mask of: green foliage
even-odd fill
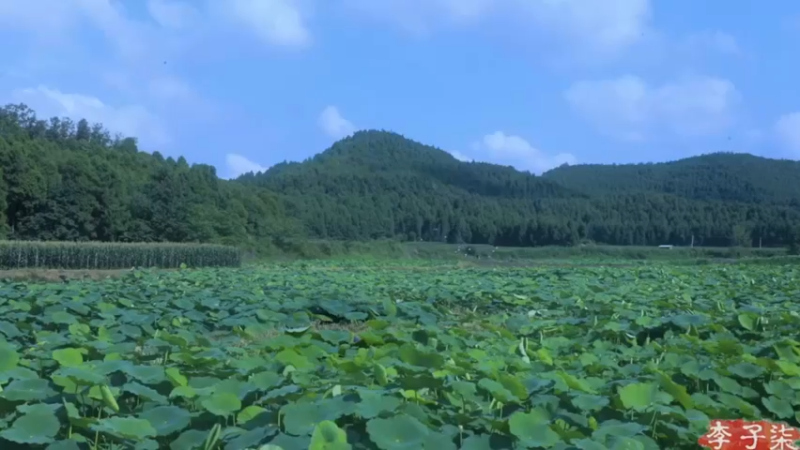
[[[117,269],[139,267],[179,268],[183,266],[194,267],[238,267],[241,263],[241,251],[235,247],[209,244],[135,243],[64,242],[14,241],[0,241],[0,269],[32,268],[85,269]]]
[[[800,271],[794,266],[610,267],[489,269],[431,265],[405,268],[301,263],[275,267],[135,272],[121,279],[63,284],[7,284],[0,287],[0,448],[39,445],[55,449],[93,448],[278,450],[429,449],[589,448],[694,449],[711,418],[783,421],[798,427],[800,400],[800,344],[792,337],[800,327],[800,316],[793,307]]]
[[[443,150],[409,140],[398,134],[374,130],[358,132],[303,163],[281,163],[260,174],[246,174],[234,180],[221,180],[212,166],[140,151],[135,137],[112,138],[101,125],[61,118],[43,120],[25,105],[8,105],[0,111],[0,237],[15,240],[66,241],[215,243],[240,247],[251,254],[319,256],[361,252],[354,244],[305,244],[306,240],[440,242],[511,247],[572,246],[587,243],[632,246],[678,245],[763,247],[785,247],[794,242],[794,228],[800,221],[800,166],[795,162],[728,154],[707,155],[664,164],[562,167],[540,176],[493,164],[460,162]]]

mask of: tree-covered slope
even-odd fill
[[[282,163],[261,174],[247,174],[233,181],[219,180],[213,167],[139,151],[135,138],[112,137],[101,126],[61,119],[41,120],[24,105],[10,105],[0,110],[0,238],[64,240],[210,242],[236,244],[250,248],[262,247],[291,236],[348,240],[391,239],[483,243],[514,246],[574,244],[585,240],[620,245],[688,244],[693,236],[697,245],[750,245],[760,241],[765,245],[784,245],[792,241],[800,216],[795,194],[798,184],[792,181],[796,163],[768,160],[747,155],[709,155],[664,165],[624,166],[581,166],[560,168],[539,177],[504,166],[460,162],[446,152],[386,131],[362,131],[334,144],[331,148],[301,163]]]
[[[216,242],[254,246],[255,242],[298,227],[287,218],[278,197],[266,190],[252,190],[241,184],[218,179],[214,168],[206,165],[189,165],[183,157],[177,160],[139,151],[135,138],[111,137],[101,125],[90,126],[84,119],[76,123],[66,119],[39,120],[25,105],[10,105],[0,110],[0,217],[0,235],[12,239],[130,241]]]
[[[617,180],[638,172],[630,169],[650,166],[576,166],[576,176],[565,166],[540,177],[493,164],[460,162],[442,150],[415,142],[395,133],[374,130],[359,132],[305,162],[281,164],[261,174],[243,176],[238,181],[266,188],[283,196],[293,217],[299,217],[313,236],[347,239],[398,237],[409,239],[485,242],[513,245],[573,244],[585,238],[603,243],[652,245],[662,243],[686,244],[692,241],[708,245],[749,244],[758,240],[769,245],[788,241],[793,218],[798,217],[798,210],[789,207],[789,193],[749,188],[766,200],[761,204],[749,201],[747,183],[726,167],[738,167],[727,159],[742,155],[720,155],[697,158],[704,163],[682,160],[673,165],[701,168],[688,171],[717,174],[710,183],[705,181],[704,174],[688,175],[677,169],[652,182],[650,174],[631,175],[631,181]],[[591,184],[588,180],[609,180]]]
[[[751,203],[788,204],[800,206],[800,162],[759,157],[748,154],[726,153],[716,153],[663,163],[612,165],[580,165],[559,167],[543,174],[544,178],[579,191],[597,194],[612,194],[638,192],[671,194],[693,200],[716,200]]]

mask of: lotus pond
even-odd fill
[[[790,266],[735,266],[602,268],[483,268],[429,267],[417,271],[383,267],[349,267],[341,270],[306,264],[286,267],[137,272],[115,280],[43,284],[9,283],[0,285],[0,448],[77,449],[376,449],[471,450],[539,448],[562,449],[695,449],[711,418],[781,421],[798,427],[800,399],[800,271]]]

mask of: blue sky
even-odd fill
[[[104,123],[110,130],[139,137],[141,148],[216,166],[220,176],[229,177],[283,161],[307,159],[358,128],[388,129],[446,150],[461,158],[493,162],[539,172],[562,163],[617,163],[667,160],[716,151],[748,152],[773,157],[800,159],[800,62],[795,44],[800,38],[800,3],[778,0],[763,4],[714,0],[222,0],[7,0],[0,3],[0,103],[27,103],[43,116],[66,116]]]

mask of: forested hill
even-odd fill
[[[666,193],[694,200],[717,200],[750,203],[791,205],[800,207],[800,161],[778,160],[737,153],[715,153],[664,163],[613,165],[580,165],[559,167],[543,174],[544,178],[583,192],[598,194],[612,194],[637,192],[646,193]]]
[[[334,144],[331,148],[304,162],[280,164],[261,174],[248,174],[232,181],[218,179],[215,168],[139,151],[134,138],[112,137],[99,125],[60,119],[41,120],[23,104],[0,109],[0,235],[17,239],[132,241],[222,242],[256,249],[290,237],[361,240],[382,238],[517,245],[572,245],[585,240],[625,245],[687,244],[693,237],[699,245],[749,245],[762,239],[763,245],[784,245],[793,240],[800,215],[793,189],[797,189],[796,163],[756,158],[748,155],[710,155],[662,165],[562,167],[539,177],[503,166],[458,161],[447,152],[409,140],[398,134],[381,131],[363,131]],[[744,173],[757,167],[764,175]]]

